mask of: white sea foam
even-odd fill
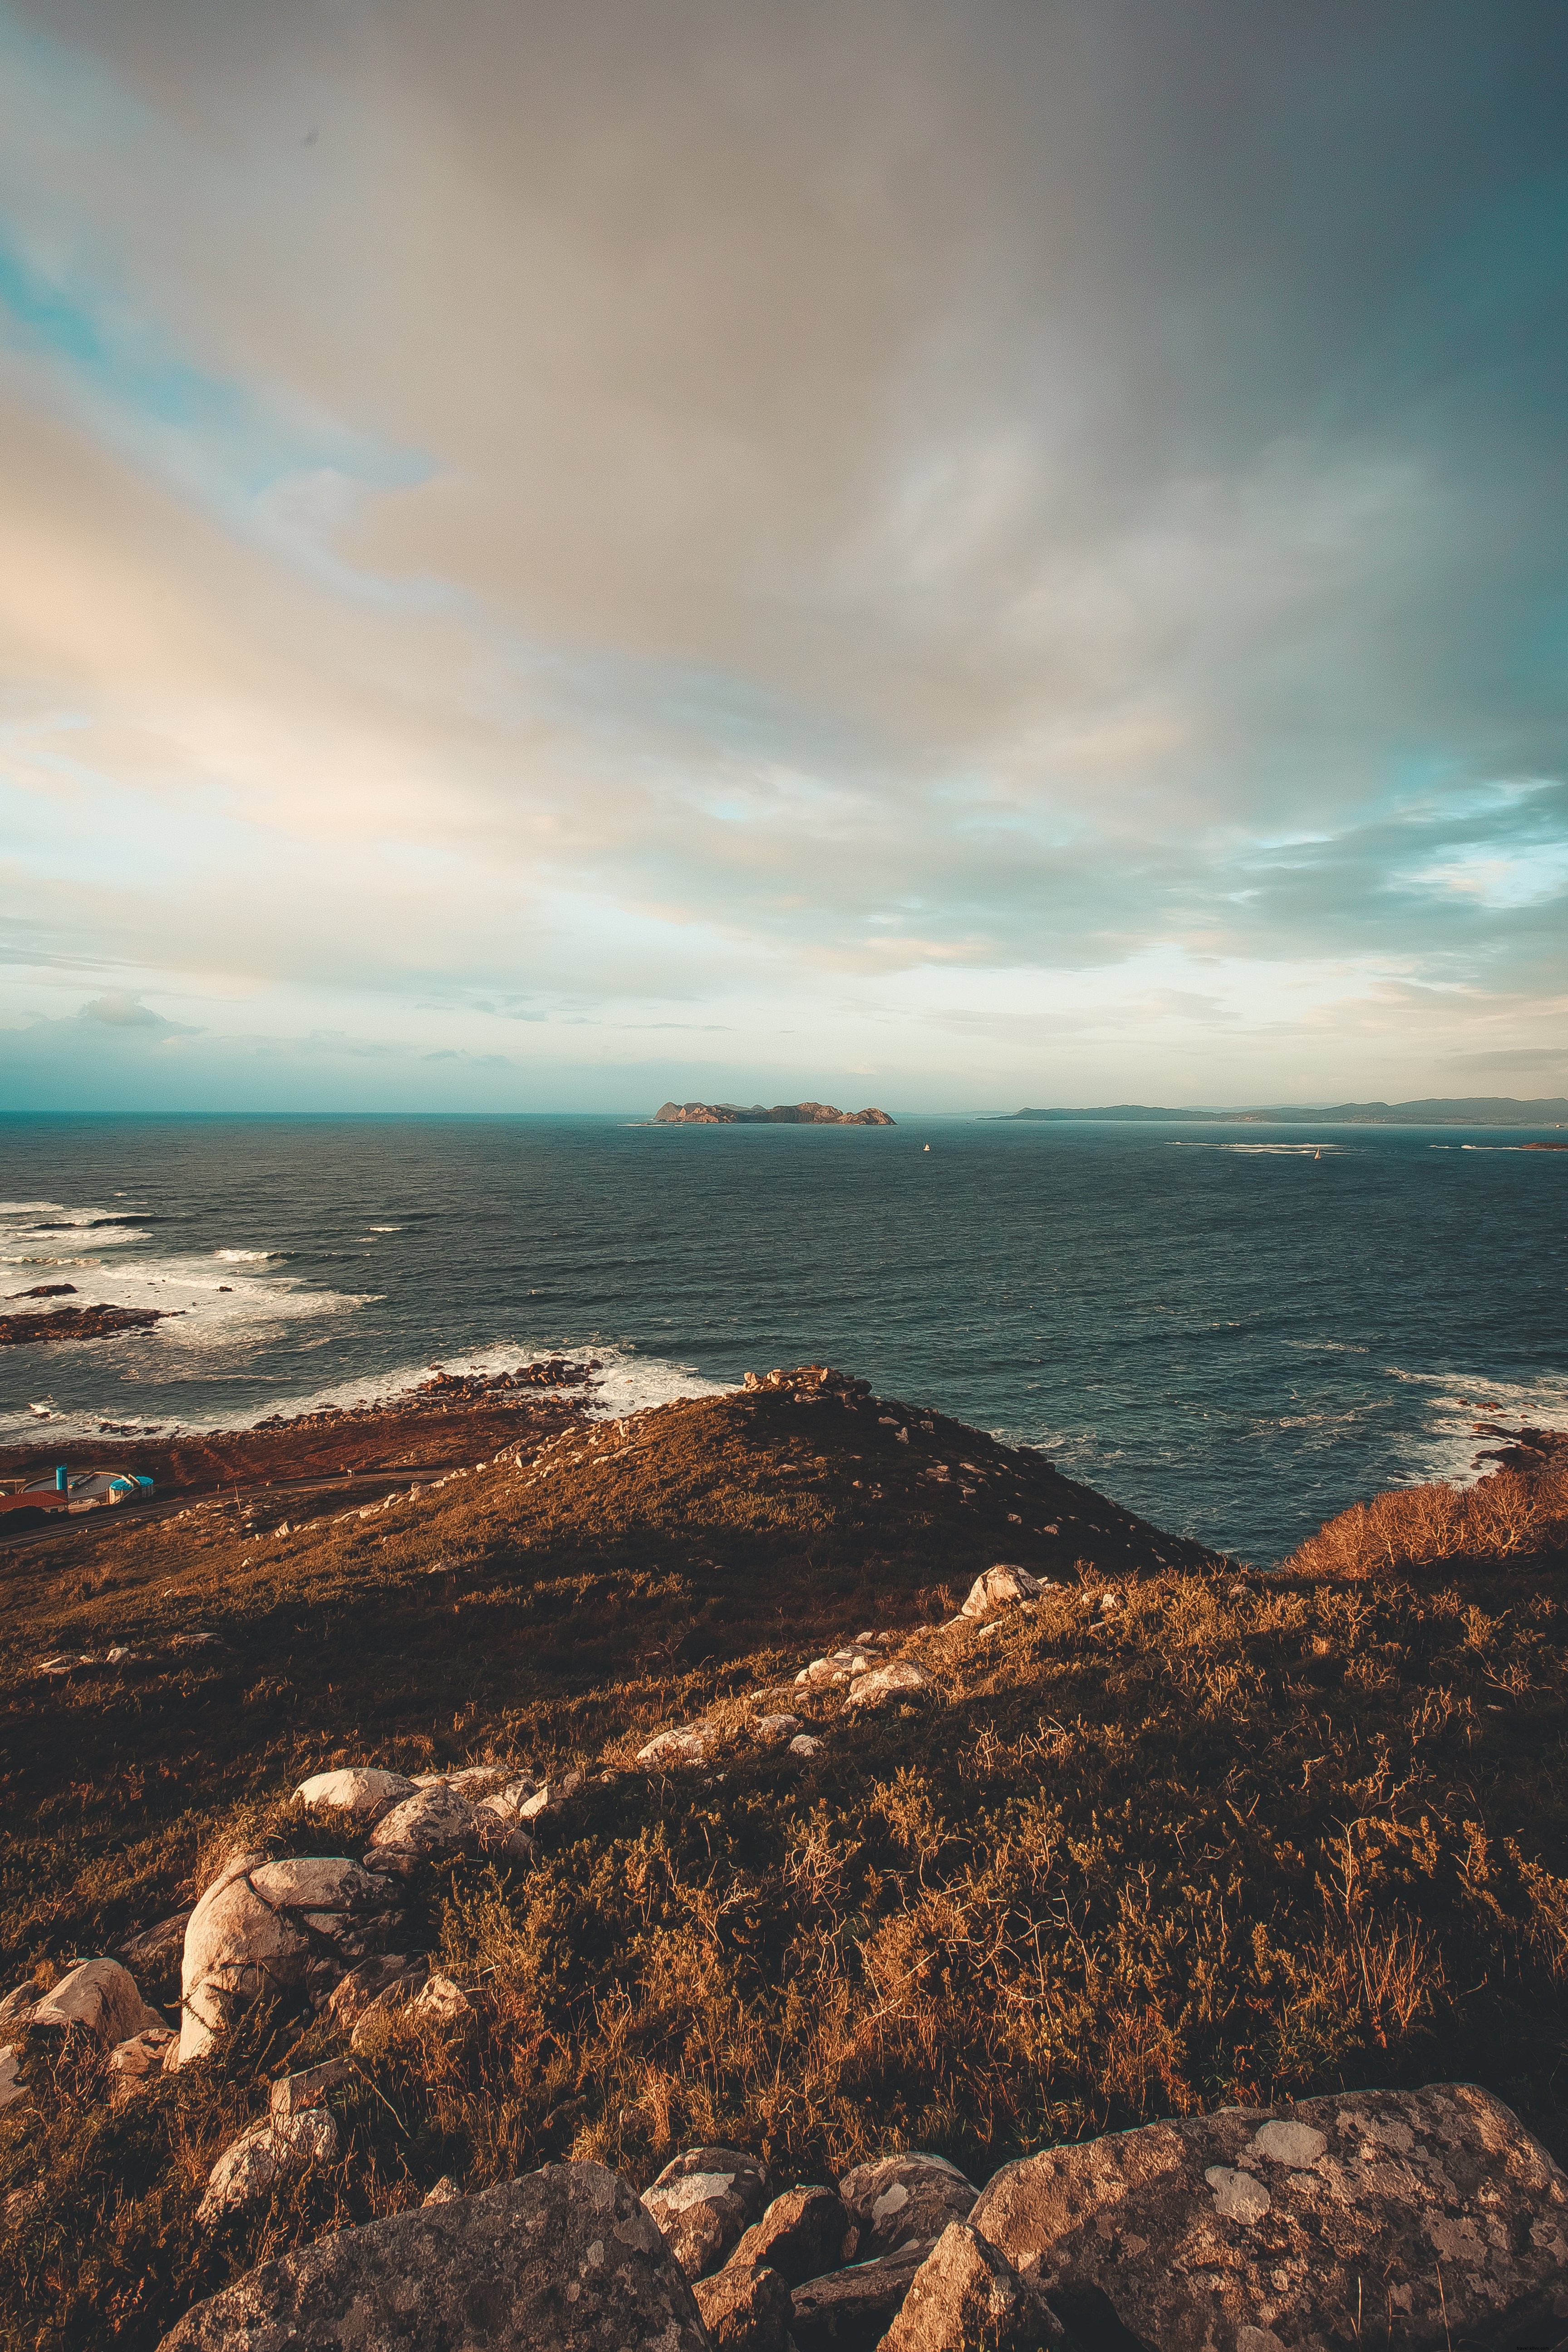
[[[1316,1159],[1352,1154],[1355,1148],[1334,1142],[1235,1141],[1192,1139],[1172,1139],[1171,1148],[1217,1150],[1245,1155],[1291,1156]]]
[[[220,1248],[211,1253],[214,1258],[227,1264],[263,1263],[279,1257],[281,1253],[235,1248]]]
[[[1496,1466],[1475,1457],[1506,1441],[1477,1431],[1478,1422],[1507,1431],[1521,1426],[1568,1427],[1568,1374],[1542,1374],[1528,1381],[1493,1380],[1483,1374],[1413,1371],[1393,1366],[1385,1367],[1390,1379],[1436,1391],[1425,1418],[1426,1427],[1406,1442],[1411,1484],[1441,1480],[1458,1485],[1469,1485]]]

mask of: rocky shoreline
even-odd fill
[[[172,1319],[184,1310],[157,1310],[102,1304],[79,1307],[62,1307],[0,1316],[0,1348],[98,1339],[152,1326],[163,1319]],[[47,1291],[30,1295],[49,1295]]]

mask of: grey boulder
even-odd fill
[[[643,2202],[687,2278],[700,2278],[722,2264],[748,2225],[761,2218],[767,2202],[768,2179],[765,2168],[752,2157],[725,2147],[703,2147],[683,2152],[663,2169],[643,2196]]]
[[[940,2156],[917,2151],[888,2156],[855,2168],[838,2182],[838,2194],[859,2232],[856,2252],[860,2260],[871,2259],[914,2241],[932,2244],[951,2221],[966,2220],[977,2198],[977,2189],[949,2161]]]
[[[634,2191],[619,2177],[597,2165],[563,2163],[479,2193],[422,2207],[330,2236],[255,2270],[194,2308],[163,2340],[162,2352],[712,2352],[690,2288]]]
[[[269,1862],[258,1853],[234,1856],[203,1895],[186,1927],[182,1969],[182,2023],[178,2059],[182,2065],[208,2049],[234,2010],[269,1991],[303,1990],[319,2005],[345,1972],[373,1950],[384,1948],[400,1916],[385,1908],[391,1892],[386,1882],[341,1856]]]
[[[731,2260],[738,2264],[766,2265],[777,2270],[791,2286],[830,2271],[841,2262],[850,2222],[837,2194],[826,2187],[812,2185],[793,2189],[773,2200],[740,2239]]]
[[[883,2339],[881,2352],[1039,2352],[1063,2343],[1065,2332],[1037,2292],[1024,2283],[1002,2253],[963,2221],[950,2223],[914,2275],[901,2306]]]
[[[729,2265],[713,2277],[693,2282],[693,2294],[716,2352],[791,2352],[792,2298],[783,2276],[767,2265]]]
[[[167,2033],[166,2021],[144,2003],[134,1979],[125,1968],[113,1959],[100,1958],[79,1963],[38,2000],[29,2020],[34,2028],[83,2026],[108,2048],[146,2032]]]
[[[1475,2085],[1436,2084],[1416,2092],[1363,2091],[1264,2110],[1234,2108],[1049,2150],[999,2172],[976,2201],[970,2221],[1043,2294],[1070,2331],[1151,2352],[1308,2352],[1356,2341],[1393,2342],[1404,2352],[1510,2346],[1517,2336],[1555,2346],[1568,2319],[1568,2179],[1502,2103]]]
[[[368,1868],[405,1873],[423,1860],[437,1860],[478,1840],[480,1832],[472,1805],[456,1790],[439,1782],[416,1790],[395,1805],[381,1819],[373,1833],[365,1858]]]

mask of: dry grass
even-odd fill
[[[1431,1484],[1390,1491],[1341,1513],[1300,1548],[1289,1566],[1305,1574],[1356,1577],[1416,1573],[1462,1561],[1482,1568],[1559,1554],[1568,1546],[1568,1458],[1560,1454],[1544,1469],[1527,1471],[1507,1466],[1470,1486]]]
[[[1448,2074],[1484,2080],[1552,2136],[1568,2038],[1568,1807],[1564,1801],[1568,1592],[1555,1570],[1255,1579],[1212,1560],[1160,1570],[1165,1540],[1114,1521],[1124,1606],[1100,1613],[1103,1569],[1079,1543],[1059,1590],[994,1633],[933,1629],[1017,1505],[999,1490],[989,1526],[919,1493],[918,1465],[874,1419],[766,1401],[686,1409],[660,1421],[661,1444],[615,1467],[610,1444],[531,1486],[497,1473],[373,1553],[342,1529],[282,1577],[230,1549],[202,1562],[204,1600],[234,1647],[170,1686],[37,1685],[17,1668],[11,1700],[50,1741],[50,1772],[18,1768],[5,1893],[14,1958],[46,1969],[167,1906],[230,1838],[321,1851],[286,1800],[306,1765],[510,1753],[593,1769],[525,1874],[467,1862],[414,1886],[422,1931],[476,2004],[461,2030],[391,2021],[342,2100],[347,2156],[209,2237],[193,2221],[206,2167],[281,2067],[328,2054],[330,2036],[308,2017],[253,2016],[223,2051],[116,2115],[81,2053],[27,2049],[34,2098],[0,2121],[0,2189],[45,2189],[0,2249],[0,2341],[12,2347],[148,2347],[187,2303],[271,2251],[414,2200],[444,2171],[470,2188],[568,2154],[615,2163],[640,2185],[679,2146],[717,2139],[757,2148],[787,2183],[901,2143],[940,2148],[978,2178],[1030,2147],[1170,2112]],[[838,1631],[899,1622],[941,1687],[938,1707],[855,1723],[831,1693],[798,1702],[826,1738],[811,1766],[760,1744],[749,1726],[793,1668]],[[701,1707],[719,1729],[708,1766],[661,1775],[628,1767],[638,1738]],[[862,1500],[876,1445],[884,1507]],[[275,1693],[246,1712],[236,1696],[260,1681]],[[1046,1538],[1009,1554],[1046,1567]]]

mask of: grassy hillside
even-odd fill
[[[939,2148],[978,2179],[1037,2145],[1192,2107],[1457,2074],[1487,2082],[1558,2143],[1559,2077],[1568,2043],[1568,1835],[1563,1709],[1568,1648],[1563,1553],[1548,1549],[1366,1562],[1342,1545],[1265,1579],[1163,1537],[1047,1468],[946,1420],[805,1381],[574,1432],[376,1516],[270,1537],[216,1507],[96,1544],[86,1574],[68,1537],[16,1555],[5,1570],[3,1915],[7,1984],[51,1974],[190,1901],[226,1846],[354,1853],[287,1802],[302,1773],[353,1760],[418,1769],[494,1757],[591,1775],[541,1837],[531,1871],[464,1861],[414,1884],[416,1926],[475,2002],[463,2027],[389,2025],[347,2094],[345,2160],[210,2233],[193,2216],[212,2157],[265,2103],[265,2075],[336,2047],[308,2017],[257,2016],[225,2051],[115,2112],[91,2053],[27,2041],[28,2097],[0,2118],[0,2192],[24,2192],[0,2249],[8,2345],[149,2345],[188,2302],[288,2242],[413,2200],[444,2172],[468,2187],[569,2154],[602,2158],[642,2185],[679,2147],[718,2138],[758,2150],[785,2185],[901,2143]],[[933,1677],[934,1700],[861,1722],[793,1674],[837,1640],[889,1628]],[[994,1628],[943,1628],[975,1572],[1004,1559],[1058,1580]],[[651,1772],[632,1760],[649,1733],[701,1714],[711,1727],[704,1766]],[[786,1706],[824,1739],[810,1761],[758,1739],[756,1717]],[[43,1676],[42,1658],[118,1643],[153,1655]],[[223,1647],[170,1649],[197,1632]]]

